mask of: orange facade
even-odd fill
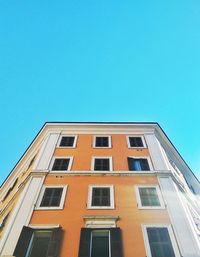
[[[144,244],[144,240],[141,224],[170,224],[170,222],[166,209],[150,210],[139,209],[136,198],[135,185],[158,185],[157,176],[153,174],[109,174],[96,174],[92,170],[91,175],[69,174],[59,174],[51,173],[46,176],[45,185],[67,185],[67,191],[63,209],[59,210],[34,210],[30,223],[31,225],[52,224],[59,224],[62,228],[64,232],[60,257],[77,257],[78,253],[80,236],[80,229],[85,226],[85,222],[82,216],[89,215],[111,215],[120,216],[116,226],[121,228],[122,234],[124,257],[137,257],[146,256]],[[129,149],[127,146],[126,135],[121,134],[117,135],[112,135],[112,148],[106,149],[97,149],[92,147],[94,135],[78,135],[77,144],[75,148],[56,148],[53,156],[74,156],[71,171],[91,171],[91,163],[92,156],[112,156],[113,164],[113,171],[128,171],[127,156],[149,156],[149,152],[147,148],[139,149]],[[114,189],[114,209],[88,209],[87,205],[89,185],[113,185]]]
[[[133,149],[128,148],[126,135],[122,134],[118,135],[115,134],[110,136],[112,139],[111,148],[93,148],[93,141],[94,135],[78,135],[77,144],[75,148],[56,148],[55,153],[54,151],[54,156],[73,156],[74,158],[71,170],[82,171],[87,171],[91,169],[91,162],[92,156],[113,156],[113,170],[119,171],[124,170],[128,170],[127,159],[128,156],[149,156],[149,152],[147,148],[139,148]]]

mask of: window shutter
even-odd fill
[[[47,253],[47,256],[45,257],[58,257],[59,255],[60,248],[62,237],[62,232],[63,232],[61,228],[57,228],[52,230],[52,234],[49,245]]]
[[[33,229],[24,226],[21,233],[13,255],[16,257],[25,257],[27,252],[28,247],[33,233]]]
[[[121,236],[121,232],[120,228],[110,228],[111,238],[111,257],[123,257],[122,240]]]
[[[79,247],[79,252],[78,257],[89,257],[90,255],[90,247],[91,233],[92,229],[88,228],[81,228],[80,242]]]
[[[129,171],[133,171],[134,170],[133,167],[133,162],[134,162],[133,158],[128,157],[128,165]]]
[[[150,170],[149,165],[147,159],[140,159],[141,161],[141,166],[142,170],[147,171],[149,171]]]

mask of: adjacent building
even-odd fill
[[[45,124],[2,185],[0,193],[0,256],[31,257],[172,257],[200,257],[200,185],[197,179],[161,128],[157,123],[108,123],[66,123],[56,123],[50,122]]]

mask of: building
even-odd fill
[[[0,221],[0,256],[33,257],[159,257],[200,257],[200,185],[197,179],[159,125],[154,123],[57,123],[50,122],[45,124],[2,185],[0,195],[1,206]]]

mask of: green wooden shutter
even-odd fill
[[[27,252],[30,241],[32,237],[33,231],[33,229],[24,226],[21,233],[13,255],[16,257],[25,257]]]
[[[110,229],[111,239],[111,257],[123,257],[123,252],[122,243],[121,232],[120,228],[110,228],[109,231]]]
[[[79,246],[79,250],[78,257],[90,257],[90,249],[91,233],[92,229],[88,228],[81,228],[80,242]]]
[[[62,232],[63,232],[61,228],[56,228],[52,230],[52,234],[49,245],[46,257],[58,257],[59,255],[61,245],[62,237]]]
[[[129,171],[133,171],[134,170],[133,166],[134,168],[133,162],[134,162],[133,158],[128,157],[127,160],[128,158],[128,165]]]

